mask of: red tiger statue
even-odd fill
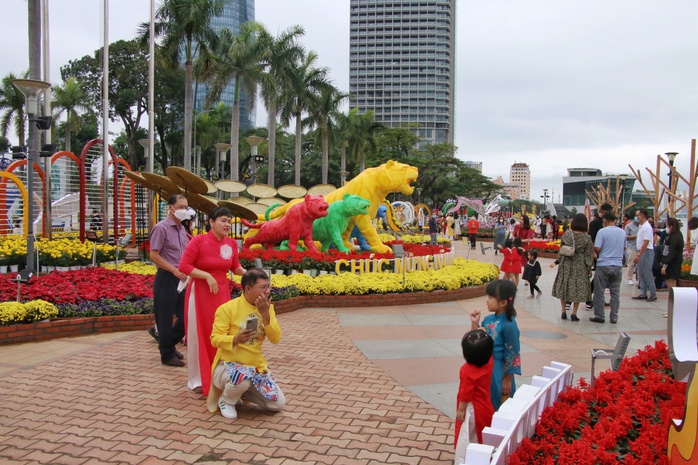
[[[247,238],[243,245],[243,250],[248,250],[253,244],[262,244],[268,250],[272,250],[275,245],[285,240],[289,240],[288,245],[290,250],[296,251],[299,239],[303,239],[306,248],[312,252],[318,252],[317,248],[313,241],[312,232],[313,220],[327,215],[329,206],[321,195],[315,196],[306,195],[304,201],[292,206],[283,217],[259,224],[252,224],[243,219],[242,223],[251,228],[259,228],[258,233]]]

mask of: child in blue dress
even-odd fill
[[[488,284],[486,289],[487,299],[486,303],[488,311],[494,313],[487,316],[480,322],[480,311],[476,310],[471,313],[471,329],[483,328],[494,340],[493,358],[494,362],[490,392],[492,404],[496,412],[507,398],[513,395],[516,389],[514,375],[521,375],[520,340],[519,329],[515,319],[516,313],[514,302],[517,290],[515,284],[508,280],[495,280]]]

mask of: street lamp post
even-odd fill
[[[198,156],[196,153],[196,137],[197,133],[196,130],[197,122],[200,116],[206,113],[213,111],[213,109],[209,109],[201,112],[196,115],[194,119],[193,128],[193,143],[192,150],[195,154],[196,162],[195,166],[196,172],[195,174],[200,175],[201,171],[201,155],[200,150]]]
[[[223,179],[223,164],[227,158],[226,155],[228,150],[232,147],[231,144],[225,143],[217,143],[213,145],[216,149],[216,166],[215,168],[218,179]]]
[[[256,169],[256,163],[260,162],[261,164],[264,160],[264,158],[258,155],[258,147],[261,142],[265,140],[263,137],[255,136],[249,136],[245,138],[251,148],[251,172],[252,182],[256,184],[256,177],[255,173]]]
[[[28,137],[27,175],[28,211],[28,222],[25,226],[27,233],[27,269],[32,273],[36,273],[34,244],[35,240],[34,233],[34,188],[33,184],[34,172],[34,163],[38,162],[39,152],[38,148],[39,142],[38,135],[34,127],[35,122],[38,130],[46,130],[50,128],[51,121],[50,117],[43,117],[35,118],[37,111],[37,102],[38,98],[44,91],[50,87],[50,83],[38,80],[28,79],[17,79],[12,81],[15,86],[25,97],[25,108],[29,122]]]
[[[543,211],[542,213],[546,211],[547,206],[548,190],[549,189],[545,188],[543,190],[544,194],[541,196],[539,197],[543,198]]]
[[[670,192],[672,187],[672,182],[674,175],[674,162],[678,153],[676,152],[667,152],[664,154],[668,157],[670,166],[669,175],[669,182],[668,186]],[[669,206],[674,204],[674,200],[671,196],[671,194],[667,193],[667,219],[669,218],[671,213],[673,213],[673,209]]]

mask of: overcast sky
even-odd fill
[[[482,161],[484,175],[508,179],[512,162],[527,162],[532,172],[532,197],[541,196],[543,187],[561,194],[562,178],[569,167],[594,167],[610,173],[629,172],[628,163],[636,168],[655,167],[657,154],[678,151],[677,165],[687,176],[691,139],[698,136],[698,0],[565,0],[458,1],[457,8],[456,108],[455,139],[459,159]],[[257,0],[255,17],[274,33],[298,23],[306,28],[303,44],[318,53],[320,65],[329,67],[336,86],[348,92],[349,20],[349,0]],[[91,53],[102,45],[101,0],[50,0],[51,83],[60,84],[59,68],[70,60]],[[27,0],[2,0],[4,44],[0,62],[0,76],[28,69],[27,46]],[[110,41],[133,38],[138,24],[148,20],[149,4],[148,0],[110,0]],[[266,116],[259,108],[256,125],[263,126]]]

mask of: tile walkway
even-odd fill
[[[91,336],[0,347],[0,463],[100,464],[107,463],[140,464],[360,464],[383,463],[416,464],[445,464],[453,462],[452,434],[458,369],[463,362],[458,341],[469,326],[468,312],[476,308],[484,309],[484,297],[462,301],[398,307],[306,309],[279,316],[284,335],[279,346],[265,345],[265,352],[288,399],[287,410],[271,415],[249,406],[239,408],[239,419],[230,421],[205,409],[202,396],[186,389],[186,370],[161,365],[155,344],[145,331]],[[580,309],[580,323],[560,320],[559,302],[549,295],[556,271],[546,267],[552,260],[543,259],[542,298],[527,300],[528,289],[521,282],[516,302],[521,333],[523,376],[516,380],[521,385],[552,360],[573,364],[576,377],[589,376],[591,347],[613,347],[620,331],[627,331],[632,336],[629,353],[666,336],[666,320],[660,316],[666,307],[667,293],[659,293],[658,303],[637,302],[629,299],[635,288],[623,284],[619,324],[598,324],[587,321],[591,312]],[[468,256],[468,250],[459,242],[455,249],[460,256]],[[479,250],[469,257],[489,261]]]

